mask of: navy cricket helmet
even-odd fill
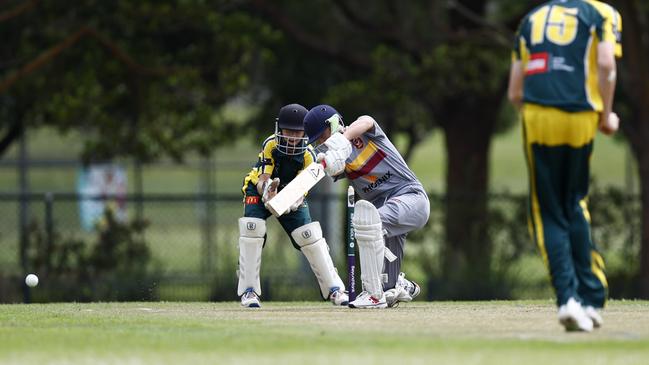
[[[327,127],[331,127],[331,132],[334,133],[339,130],[339,128],[343,126],[342,117],[332,106],[322,104],[324,105],[319,105],[309,110],[304,119],[304,129],[308,139],[308,143],[311,144],[317,140],[323,134]]]
[[[282,107],[279,112],[275,125],[275,139],[277,143],[277,149],[281,152],[287,155],[298,155],[304,153],[307,147],[307,138],[284,135],[282,130],[304,131],[304,127],[303,120],[308,111],[304,106],[297,104],[289,104]]]

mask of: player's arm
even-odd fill
[[[616,115],[612,111],[617,70],[615,58],[615,44],[609,41],[605,41],[598,44],[597,53],[598,84],[599,90],[603,103],[603,109],[600,115],[599,128],[602,133],[609,135],[615,132],[617,129],[619,121]]]
[[[518,109],[522,106],[523,100],[523,93],[524,75],[522,63],[521,61],[516,59],[512,59],[508,87],[508,98],[511,103]]]
[[[324,161],[325,172],[329,175],[334,177],[343,173],[345,167],[346,159],[350,156],[352,149],[350,141],[366,132],[374,129],[375,121],[371,116],[364,115],[359,117],[352,123],[341,133],[336,132],[331,135],[324,144],[328,149],[326,153],[320,153],[317,158],[318,163]]]
[[[262,201],[266,201],[272,198],[277,192],[277,188],[279,184],[279,179],[270,180],[274,169],[274,160],[272,154],[274,147],[267,139],[262,147],[259,157],[259,177],[256,186],[258,192],[262,197]]]
[[[370,116],[365,115],[358,117],[355,121],[345,128],[345,130],[343,133],[344,137],[348,140],[352,140],[360,136],[364,133],[373,129],[375,124],[375,120]]]
[[[262,195],[263,195],[263,191],[265,186],[265,184],[267,184],[271,176],[270,174],[261,174],[260,176],[259,174],[258,181],[256,187],[259,194]]]

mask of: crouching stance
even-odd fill
[[[317,161],[324,161],[326,173],[338,179],[346,178],[362,200],[356,201],[353,224],[360,257],[363,290],[349,306],[355,308],[383,308],[397,306],[399,302],[410,302],[420,293],[420,287],[413,281],[406,279],[401,267],[407,234],[424,226],[429,219],[430,205],[424,188],[375,120],[369,116],[362,116],[348,126],[344,126],[341,115],[330,105],[320,105],[311,109],[304,118],[304,127],[310,143],[316,144],[316,149],[327,151],[318,154]]]
[[[349,297],[344,293],[345,287],[334,266],[329,252],[329,248],[323,236],[319,222],[311,222],[292,231],[291,236],[307,259],[317,279],[322,297],[329,300],[335,305],[347,306]],[[241,305],[245,307],[260,307],[259,295],[261,295],[260,274],[262,251],[264,244],[266,229],[266,223],[263,219],[247,217],[241,217],[239,221],[240,236],[239,241],[240,254],[239,261],[239,274],[238,293],[241,297]]]
[[[242,190],[244,194],[244,217],[239,219],[239,247],[238,294],[241,298],[241,305],[245,307],[260,307],[259,297],[262,293],[260,282],[260,271],[262,252],[266,237],[266,220],[272,214],[264,205],[303,169],[315,160],[313,152],[307,145],[302,120],[308,110],[297,104],[291,104],[280,109],[275,128],[275,133],[264,140],[256,165],[245,178]],[[308,203],[303,199],[292,206],[289,212],[278,218],[279,223],[288,235],[294,247],[304,253],[317,279],[322,297],[336,305],[347,306],[348,300],[344,285],[334,266],[319,223],[311,221]]]

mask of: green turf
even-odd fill
[[[565,333],[555,320],[555,308],[550,300],[515,302],[419,302],[403,304],[398,308],[383,310],[354,310],[333,307],[326,303],[304,302],[287,303],[267,302],[262,309],[243,309],[236,303],[125,303],[22,305],[0,305],[0,363],[31,364],[55,363],[96,364],[184,363],[189,364],[334,364],[338,363],[401,364],[645,364],[649,354],[649,302],[611,302],[605,314],[605,326],[592,333]]]

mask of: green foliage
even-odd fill
[[[155,287],[160,275],[158,270],[153,266],[150,249],[144,239],[144,232],[147,226],[146,222],[136,220],[126,223],[117,221],[111,210],[107,209],[101,222],[96,226],[97,241],[91,245],[74,238],[65,238],[57,231],[53,230],[48,234],[47,230],[41,229],[35,221],[31,223],[28,232],[28,259],[31,270],[40,274],[43,280],[36,294],[36,300],[63,301],[153,300],[157,299]]]
[[[164,1],[110,2],[86,0],[70,4],[52,0],[36,2],[34,8],[4,22],[0,35],[8,41],[0,54],[5,61],[0,80],[7,80],[16,75],[21,76],[1,91],[0,110],[8,121],[18,120],[29,127],[53,126],[63,133],[73,130],[82,130],[85,143],[83,156],[86,161],[110,159],[123,156],[134,156],[144,161],[168,156],[180,161],[186,153],[195,152],[205,155],[218,145],[232,142],[237,122],[220,111],[228,102],[250,88],[252,84],[251,78],[257,59],[268,53],[265,43],[275,37],[270,28],[227,1],[210,2]],[[44,57],[42,63],[22,74],[18,72],[39,57]]]
[[[507,194],[492,196],[489,201],[488,228],[488,240],[493,245],[488,272],[482,273],[480,282],[467,279],[476,277],[475,272],[455,272],[451,274],[442,272],[441,253],[443,248],[445,215],[443,209],[444,200],[431,195],[431,216],[426,227],[408,236],[407,257],[415,257],[413,271],[425,273],[428,299],[505,299],[520,298],[516,293],[542,291],[549,283],[546,270],[534,279],[526,268],[528,258],[533,257],[539,262],[542,261],[537,249],[529,235],[527,223],[527,195],[513,196]],[[640,251],[640,203],[636,196],[631,196],[616,188],[601,189],[594,185],[589,198],[589,211],[592,218],[592,234],[595,245],[601,251],[606,262],[606,273],[609,283],[610,296],[614,298],[632,298],[638,296],[637,278],[639,266],[637,258]],[[476,269],[470,266],[468,270]],[[455,280],[449,281],[449,276]]]

